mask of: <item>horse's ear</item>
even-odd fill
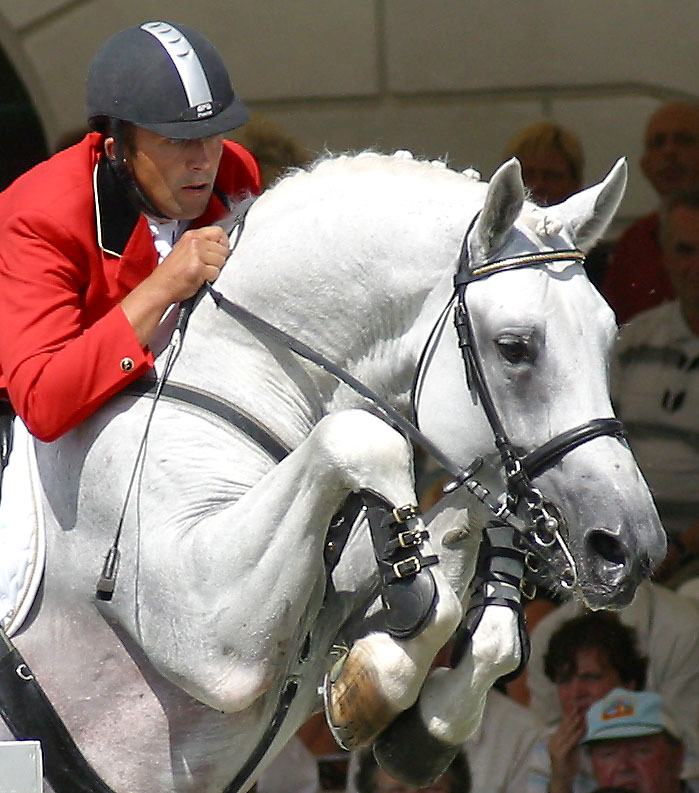
[[[488,260],[503,244],[522,208],[525,195],[520,163],[517,159],[512,158],[500,167],[491,177],[483,207],[469,235],[468,244],[469,259],[472,267]]]
[[[571,227],[576,245],[584,252],[589,251],[606,230],[618,208],[623,197],[626,185],[628,168],[625,158],[620,158],[603,181],[572,196],[556,207],[562,219]]]

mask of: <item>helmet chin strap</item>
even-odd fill
[[[114,140],[114,151],[113,156],[107,155],[108,163],[126,192],[130,200],[139,212],[143,212],[157,219],[169,221],[173,219],[159,210],[147,196],[140,186],[128,167],[123,132],[124,122],[114,118],[111,138]]]

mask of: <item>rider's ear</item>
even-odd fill
[[[628,167],[625,158],[620,158],[603,181],[572,196],[555,208],[557,213],[572,230],[574,240],[578,248],[584,252],[589,251],[606,230],[618,208],[625,191]]]
[[[114,137],[109,136],[104,139],[104,150],[106,155],[109,159],[113,161],[117,159],[116,148],[116,142]]]
[[[487,261],[501,248],[522,208],[525,195],[520,163],[513,157],[500,167],[491,178],[482,210],[469,235],[468,242],[469,260],[473,268]]]

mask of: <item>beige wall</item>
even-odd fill
[[[502,149],[511,133],[522,125],[543,118],[556,119],[581,135],[587,155],[586,181],[600,180],[617,157],[625,154],[631,163],[631,180],[619,222],[653,207],[653,195],[637,169],[641,131],[648,115],[664,99],[699,95],[696,77],[698,3],[694,0],[429,0],[21,0],[0,0],[0,43],[16,67],[35,103],[50,143],[67,131],[83,124],[84,75],[97,47],[110,33],[145,19],[161,18],[193,25],[210,37],[227,61],[237,91],[251,107],[269,115],[314,151],[409,148],[419,155],[446,157],[454,167],[475,166],[487,177],[500,161]]]

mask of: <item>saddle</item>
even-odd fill
[[[14,635],[23,623],[32,605],[42,579],[46,552],[44,519],[33,444],[27,428],[14,413],[8,401],[0,401],[0,549],[0,623],[9,637]]]

